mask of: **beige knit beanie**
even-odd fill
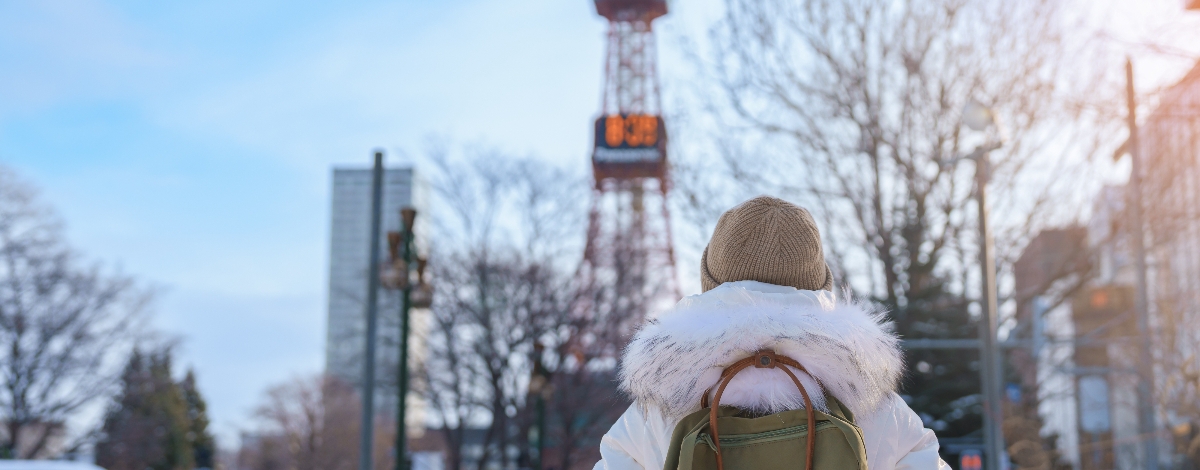
[[[742,203],[727,211],[720,217],[711,239],[702,256],[701,265],[702,290],[708,291],[725,282],[752,280],[806,290],[833,290],[832,274],[824,259],[819,231],[809,212],[798,206],[774,197],[760,196]]]

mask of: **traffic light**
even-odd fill
[[[1131,286],[1117,285],[1108,285],[1086,289],[1076,295],[1072,302],[1072,315],[1075,328],[1076,337],[1084,342],[1075,345],[1073,357],[1075,366],[1082,368],[1105,368],[1109,366],[1108,346],[1111,341],[1136,332],[1136,319],[1133,307],[1134,290]]]
[[[1130,335],[1136,332],[1136,316],[1133,308],[1134,290],[1131,286],[1121,285],[1107,285],[1086,289],[1074,297],[1072,304],[1072,315],[1077,337],[1096,339],[1112,339]]]

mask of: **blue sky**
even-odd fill
[[[0,160],[43,189],[43,197],[61,212],[70,242],[89,256],[162,288],[154,322],[163,332],[183,338],[180,363],[196,367],[222,442],[229,447],[265,387],[293,376],[320,371],[323,359],[330,167],[366,163],[372,148],[388,148],[391,163],[408,163],[430,136],[473,142],[582,169],[586,163],[591,119],[598,108],[604,25],[587,0],[475,0],[322,2],[281,0],[180,2],[80,0],[43,2],[0,0]],[[691,80],[678,49],[680,36],[700,33],[719,12],[719,0],[674,1],[672,14],[658,23],[668,110],[674,85]],[[1175,0],[1154,0],[1155,4],[1177,9]]]
[[[590,125],[599,101],[604,24],[587,0],[473,0],[314,2],[277,0],[182,2],[77,0],[44,2],[0,1],[0,160],[37,186],[65,220],[69,241],[88,256],[161,288],[153,325],[182,339],[180,363],[196,368],[220,437],[230,446],[266,386],[294,376],[320,371],[323,361],[330,167],[366,163],[373,148],[386,148],[392,163],[409,163],[430,136],[473,142],[580,168],[586,164]],[[704,26],[716,1],[689,3],[660,24],[669,35],[689,24]],[[664,70],[673,62],[671,39],[664,39]]]

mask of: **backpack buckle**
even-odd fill
[[[772,351],[760,351],[755,354],[754,366],[757,368],[776,368],[776,354]]]

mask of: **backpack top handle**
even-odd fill
[[[722,371],[710,410],[709,419],[710,429],[715,450],[718,470],[724,470],[717,425],[717,411],[719,407],[720,399],[726,387],[737,373],[751,366],[758,368],[778,368],[787,374],[800,391],[804,402],[808,423],[806,462],[805,470],[812,470],[816,431],[814,409],[809,394],[796,376],[789,368],[794,368],[812,376],[800,363],[793,359],[768,350],[761,350],[748,357],[734,363]],[[708,397],[711,387],[704,394],[701,400],[701,408],[708,407]]]

